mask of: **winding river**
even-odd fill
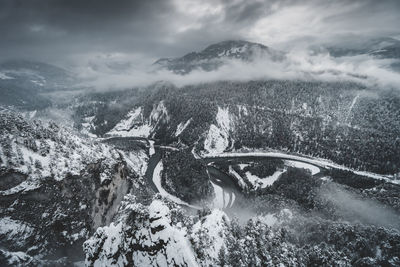
[[[213,204],[218,208],[225,209],[234,208],[236,199],[242,193],[242,189],[239,185],[236,178],[231,175],[220,170],[210,163],[223,162],[237,163],[242,162],[252,162],[256,161],[260,162],[273,159],[278,159],[288,161],[288,160],[305,164],[311,165],[318,168],[318,172],[313,176],[320,178],[325,177],[327,168],[309,161],[309,158],[299,159],[293,159],[292,157],[278,156],[260,156],[248,155],[242,154],[244,155],[238,155],[215,157],[205,157],[197,159],[203,162],[207,167],[207,172],[216,194],[216,203]],[[162,159],[162,150],[172,149],[168,147],[154,146],[154,153],[150,156],[145,176],[148,183],[155,192],[164,194],[164,196],[181,205],[196,209],[201,209],[201,207],[194,206],[177,199],[176,197],[169,194],[162,188],[158,188],[156,184],[160,187],[160,183],[157,181],[159,173],[155,172],[158,165]],[[153,145],[150,142],[149,145]]]
[[[220,155],[211,155],[196,158],[203,162],[207,167],[207,172],[211,182],[217,195],[215,205],[219,208],[228,209],[234,207],[238,195],[239,197],[243,189],[239,186],[238,179],[231,174],[222,171],[215,167],[212,163],[225,162],[229,162],[235,164],[246,162],[261,162],[273,159],[284,160],[286,167],[291,165],[297,168],[303,168],[310,169],[314,177],[319,178],[327,177],[327,170],[333,168],[348,169],[330,162],[303,156],[287,154],[282,152],[250,152],[248,153],[227,153]],[[145,174],[145,178],[154,192],[160,193],[181,205],[196,209],[201,209],[201,207],[193,206],[178,199],[164,190],[161,186],[160,178],[160,174],[162,170],[162,152],[166,150],[177,150],[177,148],[165,146],[154,145],[153,140],[137,137],[112,137],[102,140],[102,142],[111,143],[118,148],[130,149],[131,148],[145,148],[149,149],[149,157],[148,166]],[[354,171],[354,173],[381,179],[388,179],[388,177],[381,175],[371,173]]]

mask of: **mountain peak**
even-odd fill
[[[178,74],[186,74],[196,69],[207,71],[215,70],[224,64],[223,60],[230,59],[236,59],[248,62],[260,57],[267,56],[275,60],[282,57],[283,53],[272,49],[262,44],[250,42],[242,40],[228,40],[209,45],[203,50],[199,52],[192,52],[178,58],[164,58],[157,60],[154,64]]]

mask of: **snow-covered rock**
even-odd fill
[[[43,266],[71,265],[70,260],[83,260],[81,245],[97,227],[110,223],[124,196],[130,191],[141,192],[144,185],[143,176],[147,167],[148,154],[145,149],[122,151],[105,144],[84,137],[51,122],[27,121],[22,116],[9,112],[1,112],[0,117],[0,221],[0,264]],[[41,259],[49,255],[54,255],[64,259],[46,262]]]
[[[211,124],[204,143],[204,149],[207,154],[217,154],[222,153],[229,148],[233,146],[233,141],[230,136],[230,134],[233,129],[233,121],[230,113],[228,108],[224,108],[218,107],[218,111],[216,115],[216,120],[217,124]]]
[[[135,198],[129,194],[125,199],[120,208],[120,216],[119,221],[110,225],[98,229],[92,238],[91,238],[84,243],[84,249],[86,256],[86,264],[93,266],[198,266],[195,255],[188,238],[186,227],[180,222],[174,222],[172,218],[172,214],[174,207],[169,205],[162,200],[157,198],[154,199],[149,206],[144,206],[135,202]]]
[[[105,144],[97,143],[92,140],[81,138],[65,128],[60,127],[53,123],[46,124],[39,121],[30,122],[17,115],[2,112],[0,122],[0,135],[2,139],[0,143],[0,166],[5,170],[11,170],[20,174],[27,176],[27,179],[13,186],[4,186],[0,192],[0,195],[8,195],[17,193],[22,191],[33,190],[39,187],[43,178],[51,177],[58,181],[63,179],[68,175],[80,175],[83,170],[90,164],[97,163],[101,161],[103,166],[100,175],[104,181],[110,177],[110,171],[115,164],[122,159],[120,154],[115,150]]]
[[[169,117],[167,109],[165,106],[164,101],[160,101],[159,103],[155,104],[148,118],[145,118],[143,114],[143,107],[139,107],[135,108],[128,113],[125,118],[115,125],[106,135],[107,136],[132,137],[143,137],[147,138],[151,136],[158,127],[160,123],[166,123],[169,121]]]
[[[226,231],[229,225],[229,219],[227,215],[222,211],[218,209],[214,209],[211,213],[200,220],[192,226],[191,241],[196,252],[197,251],[201,251],[201,256],[199,260],[200,266],[215,266],[219,264],[217,262],[218,258],[218,254],[222,248],[223,250],[225,246]]]
[[[181,122],[182,123],[178,124],[177,128],[175,132],[175,137],[178,137],[188,126],[193,120],[192,118],[188,120],[185,123]]]

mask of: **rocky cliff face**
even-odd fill
[[[74,261],[83,259],[81,245],[97,227],[110,223],[122,198],[133,186],[140,187],[141,178],[140,159],[135,163],[130,160],[134,151],[128,157],[123,151],[119,151],[107,145],[82,138],[67,130],[52,123],[48,124],[38,121],[26,121],[21,116],[6,112],[0,115],[1,134],[0,153],[1,158],[0,179],[0,207],[2,215],[0,222],[0,238],[1,254],[0,261],[4,264],[54,264],[64,264],[68,261]]]

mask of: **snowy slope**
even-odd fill
[[[249,172],[249,171],[245,173],[248,180],[249,181],[254,185],[255,189],[260,188],[265,188],[272,185],[275,181],[279,179],[279,177],[286,171],[284,170],[277,170],[275,173],[270,176],[266,177],[259,177]]]
[[[143,118],[142,107],[137,107],[139,108],[134,109],[127,114],[125,119],[121,120],[114,128],[107,133],[107,136],[117,136],[126,137],[130,136],[141,137],[149,137],[151,130],[151,125],[145,124]]]
[[[169,121],[169,117],[168,112],[165,106],[164,101],[160,101],[159,103],[154,106],[148,118],[144,118],[143,111],[143,107],[138,107],[132,110],[126,115],[124,119],[120,121],[117,125],[106,134],[106,136],[132,137],[143,137],[148,138],[156,130],[160,123],[166,123]]]
[[[193,225],[191,237],[192,242],[194,247],[203,250],[204,258],[200,260],[201,266],[216,266],[217,264],[218,254],[221,249],[225,249],[224,241],[226,237],[226,232],[229,225],[229,219],[227,215],[221,210],[216,209],[211,211],[211,213],[202,220],[198,221],[195,225]]]
[[[98,229],[92,238],[86,241],[84,245],[84,249],[86,256],[86,264],[93,266],[198,266],[197,262],[187,235],[187,229],[180,223],[174,223],[171,216],[172,211],[170,206],[160,199],[154,199],[149,206],[144,206],[135,202],[135,198],[131,195],[128,195],[123,202],[119,211],[120,215],[119,221],[110,225]],[[136,215],[130,218],[131,214]]]
[[[230,133],[233,129],[233,121],[229,112],[229,108],[224,108],[218,107],[218,111],[216,115],[216,120],[217,124],[211,124],[204,143],[204,150],[207,155],[211,155],[218,154],[223,152],[228,148],[233,146],[233,143],[230,137]]]
[[[105,144],[97,143],[91,140],[80,138],[65,128],[56,125],[51,122],[47,125],[38,121],[30,122],[25,121],[22,117],[9,113],[2,113],[0,124],[1,125],[0,134],[2,138],[0,145],[0,155],[1,161],[0,166],[5,169],[14,171],[27,176],[27,179],[19,184],[7,189],[0,191],[0,195],[6,195],[13,194],[23,191],[32,190],[39,187],[42,179],[46,177],[52,177],[56,180],[62,180],[68,175],[78,175],[86,168],[88,164],[100,162],[101,160],[103,166],[106,166],[100,174],[103,180],[110,176],[110,168],[122,159],[120,154],[115,150]]]
[[[110,146],[87,139],[51,122],[28,121],[18,114],[2,112],[0,118],[0,196],[1,200],[0,233],[0,266],[3,260],[12,265],[41,265],[55,266],[53,262],[46,262],[41,259],[48,255],[79,254],[82,243],[96,227],[111,223],[123,197],[130,191],[142,193],[144,185],[143,176],[147,167],[148,155],[145,149],[126,151],[119,151]],[[69,266],[64,257],[58,264]]]
[[[230,221],[226,214],[222,210],[215,209],[199,220],[186,214],[176,205],[156,195],[148,206],[138,203],[134,195],[127,195],[121,204],[116,221],[107,226],[98,228],[95,234],[83,244],[86,257],[86,264],[90,266],[216,266],[218,259],[218,254],[221,249],[225,249],[225,241],[229,227]]]

